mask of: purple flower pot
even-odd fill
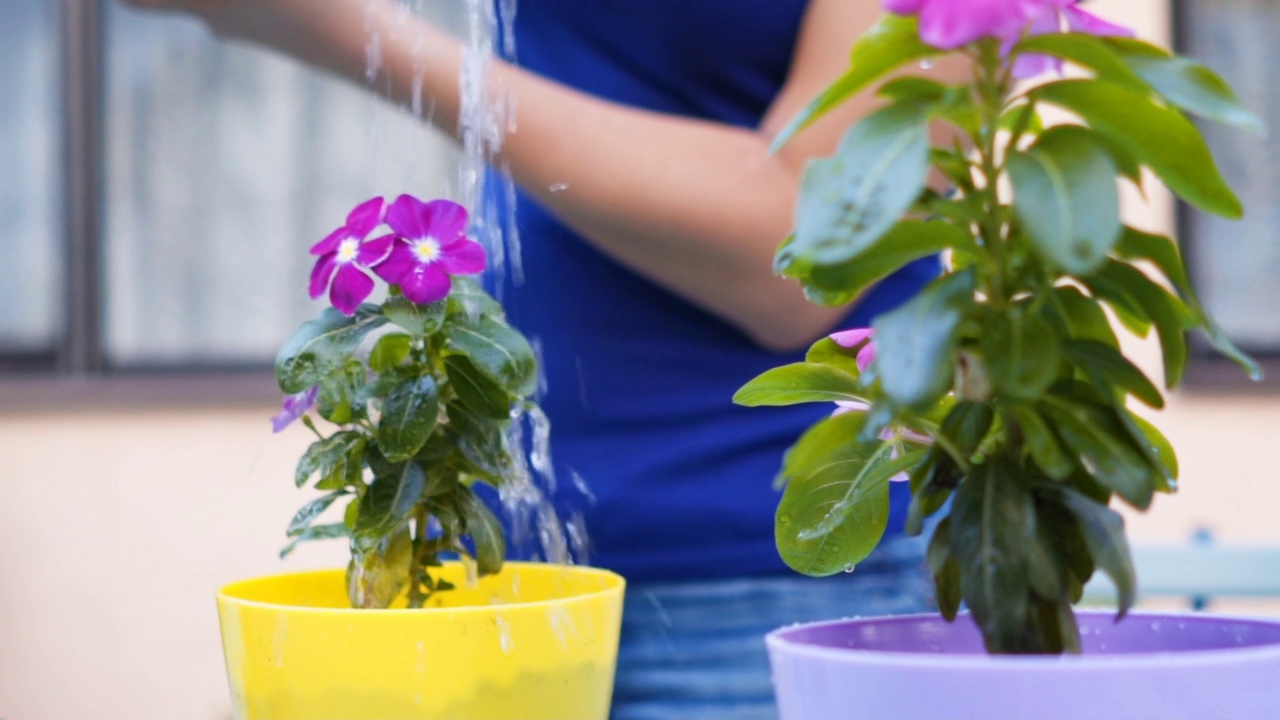
[[[795,626],[772,632],[767,638],[781,720],[1275,720],[1280,717],[1280,623],[1206,615],[1136,613],[1117,625],[1109,613],[1083,612],[1079,614],[1084,654],[1070,657],[986,656],[977,627],[965,616],[950,625],[938,615],[839,621]]]

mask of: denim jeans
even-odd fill
[[[874,554],[849,574],[820,579],[791,575],[643,585],[628,587],[611,720],[775,720],[776,714],[764,637],[771,630],[796,623],[852,617],[920,613],[931,609],[931,594],[923,561],[924,539],[897,536],[886,539]]]

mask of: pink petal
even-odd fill
[[[485,269],[486,261],[484,249],[476,242],[463,238],[441,248],[440,262],[446,271],[454,275],[459,275],[480,273]]]
[[[330,298],[333,306],[346,315],[352,315],[362,302],[370,295],[374,288],[374,281],[351,263],[346,263],[339,268],[330,289]]]
[[[345,226],[336,230],[312,247],[309,252],[313,255],[324,255],[330,253],[335,252],[343,240],[351,235]]]
[[[921,4],[919,15],[921,39],[926,43],[942,49],[955,49],[984,37],[995,37],[1006,38],[1011,35],[1020,33],[1030,19],[1025,0],[931,0]]]
[[[443,245],[450,242],[464,234],[467,226],[468,214],[465,208],[460,204],[447,200],[437,200],[424,204],[420,209],[422,221],[426,231],[426,235],[434,238]]]
[[[830,338],[840,346],[847,349],[852,349],[860,345],[873,337],[875,331],[871,328],[856,328],[831,334]]]
[[[868,342],[858,353],[856,357],[856,363],[861,371],[865,371],[875,360],[877,356],[877,350],[874,342]]]
[[[1133,29],[1109,22],[1097,16],[1072,6],[1063,9],[1069,27],[1072,31],[1086,33],[1097,36],[1118,36],[1133,37],[1137,34]]]
[[[372,267],[373,271],[384,280],[391,284],[399,284],[403,278],[415,268],[417,264],[411,249],[407,243],[402,240],[397,240],[383,261]]]
[[[1063,65],[1062,61],[1051,56],[1035,54],[1018,55],[1011,72],[1015,78],[1025,79],[1037,76],[1054,68],[1061,74]],[[1026,32],[1029,37],[1060,32],[1062,27],[1059,8],[1051,6],[1040,10]],[[1007,39],[1002,50],[1007,55],[1021,38],[1021,33],[1018,35]]]
[[[439,262],[425,265],[417,265],[400,280],[399,284],[404,297],[419,305],[434,303],[446,297],[451,290],[451,279]]]
[[[902,15],[908,15],[918,13],[925,0],[883,0],[883,9],[887,12]]]
[[[356,238],[363,239],[382,222],[385,203],[382,197],[376,197],[361,204],[352,210],[347,219],[347,227]]]
[[[336,256],[333,252],[319,258],[311,274],[309,288],[309,294],[312,299],[317,299],[323,295],[328,288],[336,267]]]
[[[396,240],[395,235],[389,234],[376,239],[367,241],[361,244],[357,252],[356,262],[365,267],[372,267],[386,260],[391,252]]]
[[[395,233],[401,237],[411,239],[420,239],[427,236],[427,229],[423,222],[422,213],[423,203],[416,198],[406,194],[398,197],[389,208],[386,213],[386,222]]]

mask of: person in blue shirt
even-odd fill
[[[820,580],[799,577],[782,565],[773,542],[773,516],[779,497],[772,484],[785,449],[830,407],[742,410],[730,402],[735,389],[770,367],[798,359],[810,343],[835,329],[869,325],[872,317],[905,301],[938,272],[937,260],[920,261],[882,282],[851,306],[831,308],[809,303],[796,283],[773,276],[772,255],[790,229],[803,163],[833,151],[844,129],[875,105],[871,96],[857,98],[771,154],[769,141],[782,125],[847,68],[850,46],[882,13],[876,0],[522,0],[513,26],[519,61],[494,64],[494,85],[512,94],[518,117],[500,158],[519,185],[516,217],[523,248],[523,282],[495,278],[510,317],[527,335],[541,339],[557,475],[584,478],[592,497],[561,481],[560,507],[585,513],[592,543],[591,563],[622,573],[630,581],[613,714],[614,718],[762,718],[774,716],[763,633],[790,622],[856,615],[922,611],[928,603],[918,544],[897,536],[852,575]],[[458,41],[425,21],[405,30],[403,15],[391,0],[130,0],[132,4],[193,10],[219,34],[260,43],[362,83],[369,29],[380,33],[389,96],[407,104],[420,69],[424,92],[436,103],[432,121],[447,133],[458,133],[462,47]],[[900,533],[906,488],[898,487],[890,533]],[[931,71],[943,81],[965,69],[945,66]]]

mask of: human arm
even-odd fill
[[[785,350],[803,346],[835,325],[848,310],[809,304],[796,283],[773,276],[771,258],[789,230],[802,167],[807,157],[829,153],[848,124],[872,107],[872,97],[858,98],[806,131],[776,155],[769,152],[769,141],[782,124],[847,67],[848,47],[880,14],[878,3],[812,0],[800,31],[789,78],[759,128],[747,128],[657,113],[612,103],[503,63],[494,64],[493,85],[512,94],[519,115],[515,130],[504,140],[503,159],[519,184],[605,254],[743,330],[763,347]],[[456,135],[462,44],[428,23],[406,22],[394,3],[343,0],[133,0],[150,4],[175,4],[200,12],[217,31],[269,45],[343,76],[363,81],[368,32],[379,33],[389,92],[399,102],[409,102],[417,76],[435,104],[434,123]],[[551,192],[552,185],[568,185],[568,192]]]

